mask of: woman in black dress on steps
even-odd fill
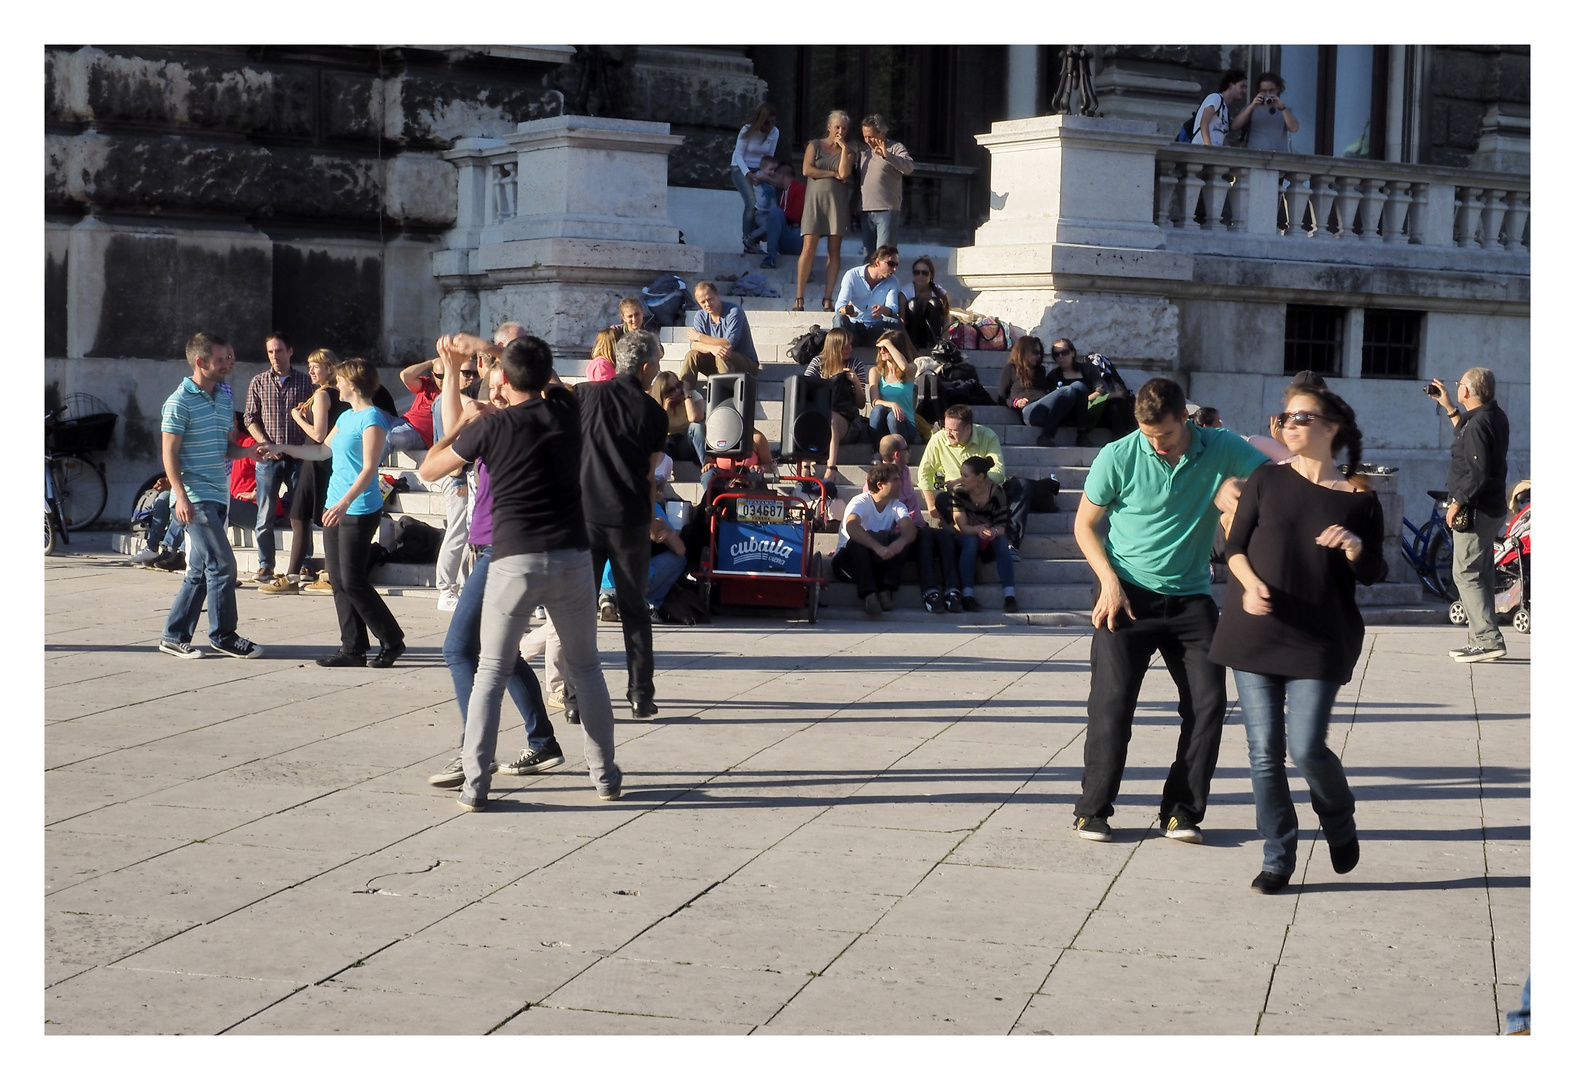
[[[1273,893],[1286,886],[1296,865],[1297,817],[1284,768],[1287,751],[1306,780],[1337,874],[1349,873],[1359,858],[1353,799],[1341,761],[1326,743],[1330,714],[1339,688],[1349,681],[1362,646],[1364,626],[1355,598],[1356,584],[1371,584],[1383,577],[1383,516],[1377,498],[1354,471],[1362,451],[1362,436],[1350,406],[1326,388],[1305,387],[1291,396],[1279,420],[1291,458],[1260,466],[1245,482],[1224,551],[1232,576],[1209,658],[1233,669],[1246,733],[1258,828],[1265,841],[1262,871],[1251,883],[1256,892]],[[1350,463],[1342,470],[1333,460],[1342,451]]]

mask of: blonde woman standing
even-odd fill
[[[848,150],[846,142],[851,123],[847,113],[837,109],[828,115],[826,137],[808,142],[801,167],[807,184],[801,229],[804,242],[799,257],[796,297],[793,310],[802,311],[805,292],[820,237],[826,236],[827,256],[823,310],[832,311],[833,292],[840,278],[842,237],[851,225],[850,193],[847,182],[853,173],[856,154]]]

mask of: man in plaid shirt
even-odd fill
[[[256,465],[257,509],[255,532],[259,566],[253,580],[261,585],[274,578],[275,542],[272,527],[281,485],[295,492],[299,475],[300,459],[274,451],[275,444],[302,445],[307,441],[305,433],[291,418],[290,413],[299,404],[312,398],[315,388],[306,372],[292,369],[293,349],[284,334],[273,330],[265,342],[270,369],[255,376],[248,386],[244,416],[245,425],[265,456]],[[311,535],[308,529],[305,554],[312,555]]]

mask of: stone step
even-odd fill
[[[405,590],[436,590],[435,565],[398,563],[385,563],[369,569],[369,580],[382,593],[396,595]],[[259,569],[256,548],[247,545],[233,547],[239,576],[244,587],[249,587],[250,577]],[[129,533],[116,533],[111,536],[111,543],[114,550],[129,556],[141,549],[141,538]],[[314,556],[310,564],[320,568],[322,564],[322,550],[321,537],[317,535],[314,546]],[[279,552],[286,557],[289,549],[289,531],[284,529],[279,537]]]
[[[1413,618],[1425,625],[1434,620],[1447,621],[1447,607],[1426,603],[1420,587],[1401,583],[1379,583],[1372,586],[1358,586],[1357,600],[1365,621],[1382,618],[1396,621],[1382,622],[1373,621],[1373,625],[1411,624]],[[1064,610],[1086,612],[1092,609],[1091,572],[1086,584],[1046,583],[1027,583],[1020,575],[1016,589],[1020,607],[1037,611]],[[1003,596],[998,577],[985,578],[984,570],[994,571],[992,564],[979,564],[975,596],[987,610],[999,614]],[[854,584],[835,580],[823,593],[821,604],[831,608],[851,607],[863,611]],[[904,584],[893,596],[894,607],[923,610],[914,567],[905,567]],[[1227,586],[1218,583],[1211,590],[1217,603],[1224,604]]]

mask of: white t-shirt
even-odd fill
[[[1203,134],[1200,126],[1204,110],[1212,105],[1216,111],[1208,126],[1210,139],[1214,146],[1224,147],[1229,130],[1230,116],[1220,93],[1214,93],[1206,97],[1199,107],[1194,118],[1194,135],[1192,141],[1194,145],[1203,145]]]
[[[879,532],[896,529],[899,522],[911,518],[908,509],[900,500],[894,497],[887,505],[884,511],[877,509],[873,495],[868,492],[861,492],[848,501],[843,514],[836,550],[840,552],[849,542],[847,523],[849,517],[856,516],[865,530],[869,532]]]

